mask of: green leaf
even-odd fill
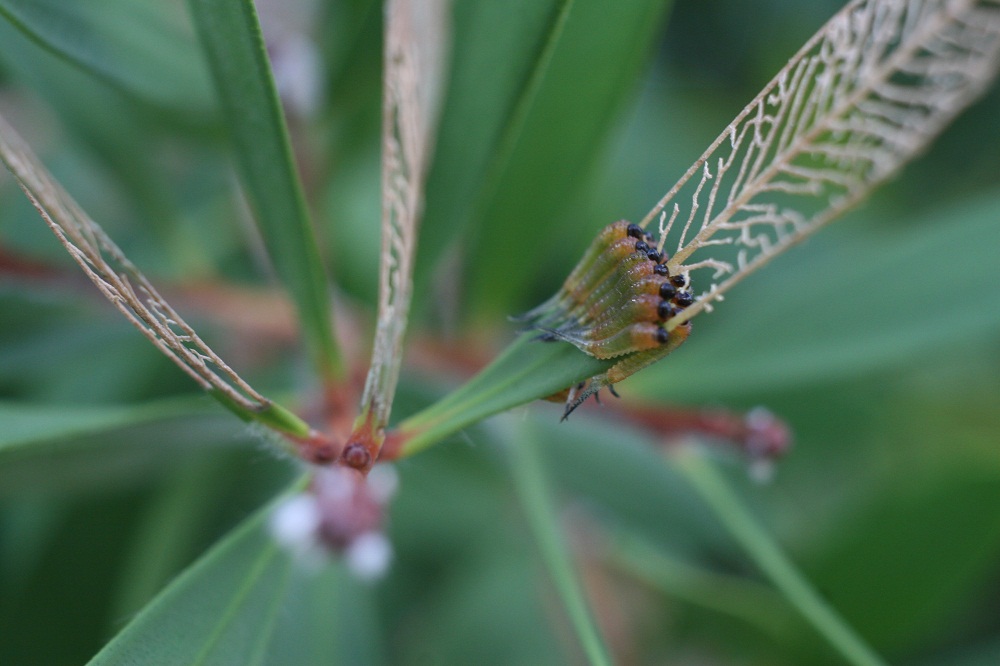
[[[187,133],[202,132],[212,123],[218,124],[218,108],[211,107],[212,115],[197,115],[198,103],[185,104],[182,90],[175,93],[174,102],[185,107],[183,112],[137,103],[134,95],[126,95],[84,69],[66,66],[66,61],[33,41],[0,17],[0,60],[14,81],[33,90],[58,117],[63,138],[57,146],[42,146],[43,156],[66,189],[73,193],[79,203],[123,244],[129,241],[115,225],[127,219],[129,230],[140,230],[149,246],[129,246],[129,255],[150,272],[162,277],[193,279],[212,274],[221,260],[214,261],[213,250],[236,242],[237,230],[217,224],[208,229],[202,219],[181,209],[182,194],[172,187],[168,170],[164,170],[161,136],[170,131],[169,149],[175,151],[188,142]],[[179,179],[210,189],[212,180],[205,178],[211,165],[220,170],[216,143],[199,134],[197,141],[200,154],[195,168],[185,169]],[[202,67],[207,89],[208,73],[196,56],[197,52],[193,37],[178,50]],[[21,230],[13,234],[18,249],[31,242],[31,236]],[[32,219],[36,232],[48,231]],[[205,104],[215,104],[206,89]],[[163,81],[162,91],[169,91],[169,82]],[[89,8],[101,3],[88,3]]]
[[[505,134],[511,134],[511,124],[520,121],[516,114],[518,108],[526,108],[534,92],[531,82],[542,82],[548,62],[541,57],[549,44],[557,40],[562,26],[560,17],[572,4],[572,0],[514,0],[502,3],[480,2],[458,2],[453,5],[452,71],[439,125],[437,142],[426,188],[426,200],[416,264],[418,286],[429,281],[441,256],[468,227],[485,179]],[[415,295],[427,291],[417,288]]]
[[[89,663],[94,666],[142,663],[200,665],[281,663],[283,652],[275,652],[281,645],[292,646],[305,660],[288,662],[308,664],[337,663],[330,658],[349,645],[339,640],[345,626],[359,629],[357,617],[352,623],[338,623],[337,616],[344,612],[339,600],[347,594],[365,594],[352,583],[338,585],[345,575],[335,563],[311,573],[273,540],[266,524],[273,506],[268,506],[246,521],[175,580],[143,610]],[[348,661],[358,657],[347,654]]]
[[[919,474],[902,462],[895,477],[879,487],[848,517],[836,532],[827,535],[828,545],[814,557],[811,566],[813,580],[858,628],[884,649],[902,653],[940,638],[950,623],[965,621],[959,610],[981,595],[983,581],[992,577],[1000,550],[1000,514],[992,509],[1000,500],[1000,477],[995,466],[978,460],[978,467],[951,459],[939,461],[935,468]],[[963,433],[950,442],[968,449],[967,436]]]
[[[535,448],[541,442],[532,436],[528,427],[510,428],[511,438],[512,471],[519,499],[530,529],[578,639],[590,664],[611,664],[610,655],[589,606],[573,563],[572,555],[565,542],[542,460]]]
[[[713,519],[711,512],[685,482],[683,476],[663,453],[662,443],[651,439],[649,434],[631,426],[600,408],[586,410],[563,422],[558,421],[558,410],[532,409],[531,417],[536,438],[546,443],[543,448],[546,464],[559,487],[572,494],[582,496],[612,515],[622,527],[641,534],[659,544],[668,544],[677,552],[695,559],[707,550],[714,554],[732,552],[731,541]]]
[[[944,655],[937,658],[918,662],[926,666],[993,666],[1000,662],[1000,641],[994,638],[969,646],[965,646],[950,650]]]
[[[308,424],[288,409],[275,402],[270,402],[261,409],[257,410],[249,409],[235,402],[221,391],[215,389],[211,389],[206,392],[245,422],[257,422],[278,432],[300,438],[308,436],[311,430]]]
[[[580,229],[597,229],[612,220],[588,219],[581,223],[576,197],[584,191],[616,119],[634,95],[671,1],[667,0],[642,0],[624,3],[573,2],[560,32],[551,32],[553,43],[547,43],[537,65],[544,68],[529,85],[503,129],[502,139],[492,155],[474,211],[475,243],[470,259],[475,268],[468,295],[475,314],[509,313],[536,280],[552,248],[561,248],[568,234],[583,236],[576,242],[589,243],[588,234]]]
[[[191,455],[240,447],[247,449],[259,445],[259,436],[247,438],[246,428],[204,398],[166,400],[133,406],[111,407],[76,407],[17,402],[0,402],[0,496],[12,496],[18,493],[48,491],[56,494],[98,488],[104,490],[118,484],[134,484],[183,463]]]
[[[342,361],[332,335],[330,302],[325,272],[305,203],[303,190],[294,162],[280,101],[277,95],[257,17],[252,1],[219,2],[211,0],[188,0],[189,5],[221,99],[224,116],[233,140],[238,170],[276,270],[296,304],[303,331],[314,362],[323,378],[334,379],[343,373]]]
[[[674,453],[673,459],[678,467],[710,506],[732,536],[745,550],[761,570],[787,599],[843,657],[849,663],[859,666],[878,666],[885,663],[816,591],[783,552],[778,544],[762,529],[705,456],[693,446],[683,446]]]
[[[205,456],[168,473],[164,482],[143,512],[143,519],[139,521],[116,587],[112,618],[129,618],[145,605],[199,550],[199,537],[208,529],[211,512],[206,509],[226,499],[221,491],[226,488],[216,480],[233,474],[231,461],[223,457]]]
[[[393,502],[390,529],[392,541],[399,553],[381,596],[383,623],[386,613],[405,608],[403,619],[391,630],[393,663],[425,663],[427,645],[434,645],[434,663],[492,665],[566,663],[567,623],[553,620],[555,598],[546,583],[531,539],[518,515],[507,463],[499,457],[492,436],[480,446],[439,447],[397,466],[401,476],[400,493]],[[385,602],[389,596],[405,591],[403,604]]]
[[[614,361],[600,361],[581,352],[568,343],[545,343],[534,340],[535,336],[529,333],[520,336],[487,367],[461,387],[426,409],[400,422],[397,427],[398,433],[404,437],[403,454],[407,455],[418,452],[457,431],[487,417],[536,399],[544,398],[602,372],[612,365]]]
[[[191,664],[256,663],[274,625],[281,594],[286,587],[292,564],[291,560],[272,539],[266,528],[267,511],[263,510],[241,526],[177,579],[140,614],[89,663],[96,665],[139,663]]]
[[[204,115],[213,109],[208,73],[194,48],[194,42],[183,16],[172,10],[168,3],[142,3],[131,0],[107,0],[97,3],[76,3],[57,0],[0,0],[0,14],[32,41],[69,63],[99,78],[124,93],[184,115]]]
[[[386,663],[382,647],[386,642],[380,631],[376,591],[370,584],[359,580],[344,567],[337,564],[330,564],[318,572],[293,571],[277,622],[262,663],[267,664],[296,664],[322,666],[330,664],[371,664]]]
[[[679,556],[668,554],[636,533],[619,530],[613,536],[611,560],[616,566],[662,592],[668,597],[738,618],[768,634],[772,638],[786,640],[801,622],[781,596],[772,589],[757,581],[729,574],[715,572]]]
[[[632,94],[669,1],[647,0],[611,6],[587,2],[455,3],[454,68],[427,190],[427,207],[418,254],[418,283],[427,281],[441,254],[449,248],[465,253],[471,244],[468,262],[475,267],[470,295],[475,312],[509,312],[513,301],[537,275],[536,268],[548,264],[543,259],[547,247],[564,245],[556,240],[555,222],[572,207],[574,194],[585,188],[587,176],[616,115]],[[594,220],[594,229],[608,221]]]
[[[106,431],[162,420],[211,414],[211,408],[203,402],[189,399],[177,400],[166,400],[140,405],[116,407],[92,407],[58,406],[0,401],[0,460],[29,448],[58,442]]]

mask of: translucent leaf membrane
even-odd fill
[[[661,324],[668,333],[677,330],[746,276],[850,208],[927,146],[953,117],[977,98],[995,77],[1000,61],[1000,4],[996,0],[940,2],[902,2],[895,0],[853,1],[818,32],[757,97],[737,117],[640,224],[646,228],[658,215],[660,236],[656,250],[672,255],[665,263],[672,276],[712,268],[712,280],[692,280],[709,286],[685,310]],[[436,437],[515,404],[547,395],[536,390],[551,383],[530,381],[532,373],[554,370],[537,365],[528,373],[517,358],[529,359],[528,345],[516,343],[503,356],[455,394],[400,424],[400,432],[414,438],[401,449],[406,453],[425,448]],[[624,379],[661,359],[684,340],[670,336],[662,348],[645,350],[626,344],[620,360],[593,375],[577,399]],[[527,321],[545,321],[547,311],[571,308],[558,295],[527,315]],[[588,352],[585,331],[573,331],[575,345]],[[483,384],[484,376],[503,383],[503,390]]]
[[[0,159],[14,175],[31,202],[49,227],[77,263],[105,297],[149,340],[204,389],[242,418],[258,421],[277,430],[301,437],[311,432],[307,425],[285,409],[265,398],[246,382],[214,352],[163,298],[153,286],[102,230],[52,177],[26,144],[4,120],[0,117]]]
[[[443,84],[443,75],[448,39],[446,5],[442,2],[415,2],[408,0],[395,0],[388,4],[385,45],[385,76],[383,96],[382,163],[382,245],[380,267],[378,316],[372,358],[362,400],[363,408],[371,411],[378,429],[387,423],[402,361],[402,343],[407,323],[413,288],[413,262],[424,199],[423,191]]]
[[[715,400],[739,398],[758,400],[762,391],[792,390],[803,385],[866,376],[924,356],[932,358],[996,338],[1000,325],[1000,307],[996,307],[995,249],[1000,243],[1000,226],[995,215],[1000,205],[1000,192],[899,219],[879,215],[874,206],[850,228],[833,229],[758,274],[747,285],[749,299],[732,298],[711,322],[695,323],[696,343],[671,359],[669,368],[636,376],[624,390],[651,399]],[[871,224],[863,230],[858,224],[877,217],[884,228]],[[844,322],[863,322],[846,333]],[[946,279],[927,279],[931,273]]]
[[[669,264],[672,268],[713,269],[713,280],[692,307],[670,325],[676,326],[710,306],[739,281],[852,206],[924,148],[961,111],[977,98],[995,77],[1000,63],[1000,4],[994,0],[934,1],[871,0],[853,2],[835,16],[737,117],[643,220],[644,227],[659,215],[660,247],[674,252]]]

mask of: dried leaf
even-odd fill
[[[377,428],[382,428],[388,420],[402,359],[402,346],[412,294],[413,259],[416,247],[418,225],[423,205],[423,187],[433,144],[434,130],[443,84],[444,61],[448,40],[448,3],[444,0],[421,2],[414,0],[392,0],[386,10],[385,77],[383,96],[382,215],[382,242],[378,318],[371,364],[362,400],[363,408],[373,416]]]
[[[279,430],[302,436],[309,432],[308,425],[265,398],[247,383],[214,352],[162,297],[148,280],[124,255],[114,243],[55,180],[25,143],[0,116],[0,158],[13,174],[32,204],[65,248],[107,299],[161,351],[205,389],[246,418],[253,418]]]
[[[995,0],[857,0],[833,17],[747,106],[642,221],[643,227],[660,215],[660,250],[671,238],[677,249],[669,264],[672,270],[714,269],[714,282],[684,314],[669,323],[671,329],[707,309],[736,283],[855,204],[925,148],[950,121],[986,89],[1000,68],[1000,4]]]

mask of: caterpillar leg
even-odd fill
[[[546,400],[557,402],[565,402],[566,407],[560,421],[565,421],[572,412],[589,398],[593,396],[598,404],[600,404],[600,392],[601,386],[592,387],[593,380],[587,380],[547,398]],[[614,389],[612,385],[606,385],[610,392],[616,397],[620,397],[618,393]]]
[[[565,410],[559,421],[564,421],[568,419],[569,415],[587,400],[592,395],[596,396],[603,386],[596,383],[596,376],[583,385],[583,389],[576,392],[570,391],[567,397]]]
[[[568,416],[592,395],[596,394],[602,388],[607,387],[614,396],[619,397],[613,386],[635,373],[662,359],[680,346],[689,336],[691,328],[690,322],[686,322],[669,332],[667,342],[657,347],[626,356],[602,374],[592,377],[584,383],[577,386],[577,391],[567,391],[566,407],[561,420],[566,420]]]

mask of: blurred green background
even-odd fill
[[[791,424],[796,444],[770,484],[753,484],[736,458],[721,458],[735,488],[830,603],[892,664],[1000,664],[1000,294],[995,274],[1000,221],[1000,88],[996,85],[920,158],[858,210],[740,285],[714,313],[698,317],[692,339],[672,357],[620,386],[625,401],[746,409],[762,404]],[[269,663],[576,663],[582,658],[540,561],[509,473],[507,452],[513,442],[538,441],[608,644],[622,664],[839,664],[838,657],[767,585],[685,481],[642,437],[588,410],[559,425],[559,408],[537,403],[479,426],[398,466],[402,487],[391,508],[392,571],[378,584],[359,584],[334,566],[318,582],[292,587],[263,660]],[[576,2],[553,40],[560,2],[458,2],[453,9],[452,63],[418,255],[412,338],[430,338],[474,356],[499,349],[514,337],[507,315],[528,309],[553,292],[598,229],[616,218],[639,219],[839,4],[759,0]],[[0,603],[0,664],[84,663],[178,572],[295,477],[295,466],[248,428],[216,406],[96,295],[5,173],[0,176]],[[53,0],[0,0],[0,109],[69,190],[226,359],[263,390],[308,410],[316,388],[295,338],[215,316],[190,296],[224,283],[260,290],[274,283],[235,187],[223,122],[183,4],[110,0],[66,7]],[[378,269],[381,4],[367,0],[258,4],[304,183],[338,297],[365,322],[373,318]],[[405,373],[394,416],[401,419],[458,383],[453,371],[423,365]],[[259,319],[273,318],[264,297],[242,305]],[[592,543],[620,536],[622,553],[610,555]],[[316,647],[287,637],[312,629]],[[44,269],[12,269],[12,256]]]

